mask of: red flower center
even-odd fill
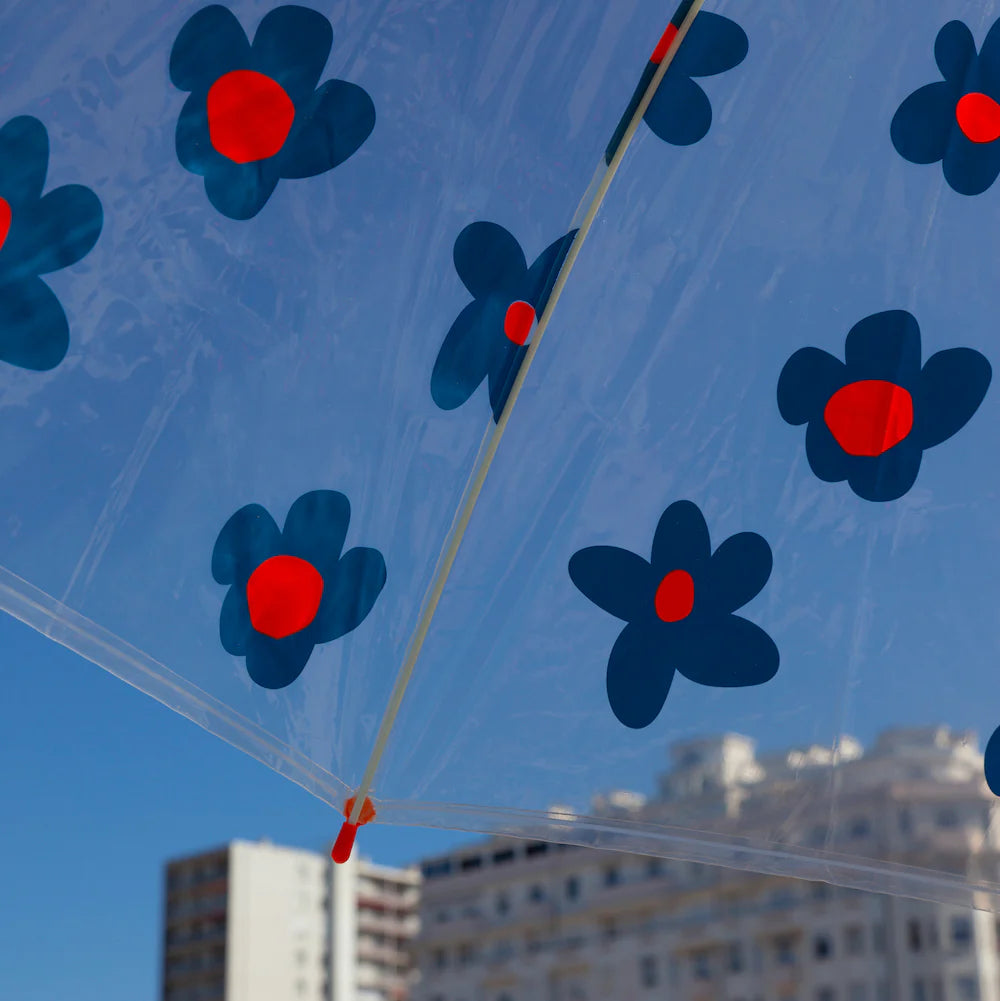
[[[687,571],[678,569],[670,572],[660,582],[655,595],[655,608],[657,616],[665,622],[677,622],[689,616],[694,606],[694,580]]]
[[[314,619],[318,611],[324,585],[322,576],[310,562],[293,556],[279,555],[267,559],[254,570],[247,583],[247,596],[251,622],[255,630],[274,639],[282,639],[307,627]]]
[[[215,81],[207,94],[207,109],[209,132],[212,145],[222,155],[239,164],[267,159],[279,151],[287,139],[295,114],[294,104],[284,89],[273,79],[256,71],[238,70],[227,73]]]
[[[659,65],[667,53],[671,44],[678,33],[678,28],[672,24],[668,24],[656,47],[650,57],[650,61],[655,64]]]
[[[524,345],[527,340],[536,316],[534,308],[528,303],[524,301],[515,301],[507,309],[504,321],[504,331],[509,340],[519,345]]]
[[[10,205],[4,198],[0,197],[0,248],[1,250],[7,238],[11,224],[12,214]]]
[[[841,448],[850,455],[874,457],[881,455],[907,437],[913,427],[913,406],[911,394],[905,389],[891,382],[879,380],[863,380],[846,385],[831,396],[824,410],[825,422]]]
[[[958,102],[956,109],[956,119],[961,130],[967,138],[976,143],[991,143],[1000,137],[1000,104],[986,94],[975,92],[964,95]]]

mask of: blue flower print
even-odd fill
[[[350,504],[343,494],[332,491],[313,491],[298,498],[289,510],[283,530],[279,530],[271,515],[260,505],[250,504],[237,511],[220,531],[212,556],[212,575],[219,584],[230,585],[220,615],[220,640],[227,653],[245,657],[248,673],[255,683],[267,689],[285,688],[299,677],[316,645],[333,641],[358,627],[368,615],[386,582],[385,562],[379,550],[358,547],[343,553],[350,517]]]
[[[890,133],[893,144],[903,158],[915,164],[943,163],[944,179],[957,193],[970,196],[981,194],[993,184],[1000,171],[1000,19],[992,26],[978,55],[972,32],[963,22],[955,20],[944,25],[937,36],[934,48],[935,60],[944,80],[925,85],[906,98],[893,117]]]
[[[712,122],[712,108],[707,94],[693,78],[713,76],[735,68],[746,58],[750,43],[743,29],[728,17],[700,10],[677,49],[644,115],[644,121],[654,134],[667,143],[680,146],[691,145],[706,137]],[[605,161],[610,164],[634,115],[656,72],[669,50],[691,5],[683,2],[653,52],[605,153]]]
[[[708,528],[700,509],[690,501],[678,501],[663,511],[654,535],[650,561],[625,549],[609,546],[588,547],[575,553],[568,564],[572,581],[583,594],[602,609],[627,623],[613,646],[607,668],[607,694],[614,715],[627,727],[639,729],[650,725],[661,712],[676,672],[698,684],[725,688],[759,685],[773,678],[779,667],[779,653],[771,637],[759,627],[734,613],[763,589],[773,568],[770,545],[756,533],[744,532],[730,537],[712,553]]]
[[[42,195],[48,167],[49,145],[46,129],[35,117],[19,116],[0,127],[0,360],[16,366],[36,371],[52,369],[62,361],[69,347],[69,326],[64,310],[54,293],[39,276],[76,264],[93,248],[102,230],[103,216],[101,202],[91,189],[77,184],[64,185]]]
[[[227,217],[239,220],[251,219],[262,209],[281,178],[304,178],[322,174],[348,159],[360,148],[375,127],[375,107],[369,95],[356,84],[334,79],[316,87],[332,47],[333,31],[327,18],[312,9],[291,5],[277,7],[263,18],[251,45],[235,16],[224,6],[214,5],[201,9],[188,20],[175,40],[170,59],[170,77],[177,89],[191,92],[180,114],[176,132],[176,152],[183,167],[205,178],[205,190],[212,205]]]
[[[576,234],[576,229],[553,243],[528,267],[521,247],[511,233],[497,223],[475,222],[463,229],[453,246],[456,272],[474,299],[457,317],[440,348],[431,376],[432,399],[442,410],[456,409],[468,400],[485,378],[488,382],[489,397],[495,421],[499,419],[513,383],[527,350],[525,345],[537,316],[544,310],[562,264]]]
[[[806,453],[812,472],[824,482],[846,481],[860,498],[877,502],[892,501],[904,495],[915,483],[924,451],[955,435],[971,418],[984,399],[992,376],[990,363],[978,351],[960,346],[933,354],[921,368],[921,337],[916,319],[907,311],[895,310],[872,315],[858,322],[847,335],[844,362],[813,346],[798,350],[785,364],[778,382],[777,401],[782,418],[791,425],[807,424]]]

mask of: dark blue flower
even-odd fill
[[[712,123],[711,103],[704,90],[693,78],[712,76],[731,70],[740,64],[748,54],[749,42],[744,30],[730,18],[702,10],[697,15],[673,58],[644,115],[647,126],[661,139],[670,144],[682,146],[694,144],[706,136]]]
[[[587,547],[574,554],[569,563],[569,573],[576,586],[599,607],[628,623],[614,644],[607,667],[607,692],[614,715],[627,727],[642,728],[653,722],[661,711],[676,671],[697,684],[719,687],[742,687],[764,683],[776,675],[780,656],[772,639],[759,627],[734,613],[762,590],[772,571],[772,555],[768,543],[756,533],[737,533],[712,552],[707,525],[697,505],[685,500],[670,505],[658,521],[649,561],[627,550],[608,546]]]
[[[798,350],[785,364],[778,382],[777,397],[781,417],[791,425],[807,424],[806,455],[815,476],[829,483],[847,480],[853,492],[869,501],[893,501],[907,492],[916,480],[924,450],[946,441],[967,423],[983,401],[991,379],[991,365],[979,352],[968,348],[954,348],[935,353],[921,369],[921,345],[919,325],[910,313],[900,310],[876,313],[858,322],[846,336],[845,363],[814,346]]]
[[[299,497],[289,510],[282,532],[265,508],[253,503],[238,510],[220,531],[212,556],[212,575],[218,583],[230,586],[220,614],[220,639],[228,653],[245,657],[250,679],[269,690],[288,686],[300,675],[315,645],[332,641],[357,628],[371,610],[386,581],[386,567],[380,551],[369,548],[354,548],[342,553],[350,518],[350,505],[343,493],[315,490]]]
[[[101,202],[90,188],[74,184],[59,187],[42,196],[48,167],[49,145],[45,126],[34,117],[20,116],[8,121],[0,131],[0,360],[31,370],[48,370],[59,364],[68,350],[69,330],[66,316],[55,294],[39,276],[77,263],[93,248],[101,232],[103,217]]]
[[[989,788],[995,795],[1000,796],[1000,728],[996,728],[988,741],[984,756],[984,773]]]
[[[448,411],[465,403],[485,378],[488,382],[490,401],[495,421],[499,418],[526,351],[525,344],[536,316],[542,312],[576,233],[575,229],[546,248],[529,269],[518,241],[502,226],[487,222],[474,222],[461,231],[454,245],[454,263],[459,276],[474,299],[458,316],[440,348],[431,376],[431,394],[437,406]]]
[[[644,121],[659,138],[668,143],[681,146],[694,144],[706,136],[712,123],[711,103],[705,92],[692,78],[716,75],[734,68],[747,57],[749,42],[744,30],[729,18],[700,10],[676,51],[644,115]],[[689,5],[682,4],[654,50],[605,153],[606,163],[611,162],[632,119],[658,68],[674,41]]]
[[[975,196],[989,189],[1000,172],[1000,19],[992,26],[978,55],[972,33],[964,23],[955,20],[946,24],[938,33],[934,49],[936,63],[944,79],[921,87],[909,96],[898,109],[891,123],[891,139],[899,154],[912,163],[925,164],[942,161],[945,180],[957,193]]]
[[[358,85],[335,79],[316,87],[331,49],[333,36],[329,20],[314,10],[292,5],[277,7],[263,18],[251,45],[235,16],[226,7],[214,5],[201,9],[186,22],[175,41],[170,58],[170,77],[176,88],[192,92],[182,109],[176,131],[176,151],[182,166],[205,178],[206,195],[218,211],[233,219],[249,219],[260,211],[281,178],[306,178],[326,172],[351,157],[371,134],[375,121],[375,108],[369,95]]]

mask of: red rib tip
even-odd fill
[[[345,821],[341,828],[332,850],[331,855],[334,862],[338,864],[346,863],[351,857],[359,826]]]

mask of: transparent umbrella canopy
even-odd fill
[[[999,646],[997,409],[990,386],[996,341],[995,223],[1000,175],[1000,28],[991,2],[942,5],[866,0],[812,6],[685,0],[672,16],[653,0],[328,3],[321,5],[45,2],[0,13],[3,113],[0,125],[0,606],[297,782],[343,814],[335,856],[345,858],[364,822],[419,823],[666,855],[989,907],[1000,887],[994,824],[970,865],[900,857],[888,838],[843,851],[836,838],[852,748],[891,726],[942,723],[965,735],[973,766],[961,789],[981,815],[1000,786],[1000,741],[975,746],[1000,723],[992,682]],[[730,811],[588,808],[595,790],[649,789],[669,745],[727,732],[746,736],[764,752],[793,745],[826,748],[827,780],[790,770],[780,811],[739,826]]]

